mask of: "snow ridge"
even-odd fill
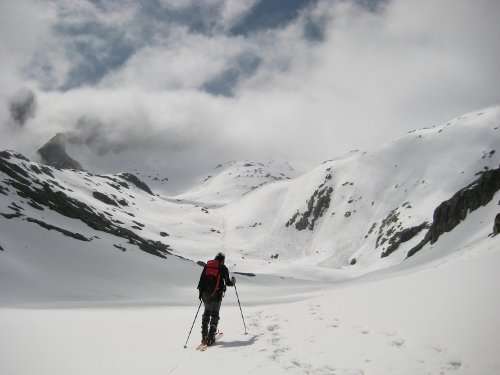
[[[415,254],[417,249],[438,258],[447,254],[432,249],[438,239],[435,228],[440,225],[436,217],[455,195],[470,196],[473,186],[482,186],[472,204],[455,204],[458,214],[444,214],[445,222],[453,219],[454,225],[445,225],[440,234],[454,230],[469,218],[463,214],[485,206],[483,225],[470,234],[471,238],[491,234],[498,200],[498,170],[500,163],[500,107],[496,107],[462,116],[441,126],[414,131],[372,152],[353,152],[342,158],[326,161],[308,173],[298,175],[287,163],[242,161],[221,165],[198,186],[179,196],[165,196],[157,193],[132,174],[98,175],[76,170],[54,168],[32,162],[15,152],[4,151],[0,155],[0,220],[2,224],[1,257],[10,261],[0,266],[6,279],[26,280],[26,274],[11,266],[33,267],[45,272],[61,273],[56,269],[39,264],[43,253],[31,254],[40,241],[34,234],[26,237],[25,233],[42,233],[46,240],[42,252],[62,240],[72,251],[83,252],[88,246],[99,250],[94,261],[109,257],[105,263],[120,259],[116,252],[137,254],[142,259],[151,255],[166,259],[170,269],[180,263],[194,271],[198,262],[221,250],[226,252],[233,270],[246,274],[274,275],[322,282],[350,278],[405,263],[406,256]],[[165,278],[162,272],[160,279],[172,283],[178,276],[177,271]],[[18,283],[20,289],[26,289],[22,281]]]

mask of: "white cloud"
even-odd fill
[[[100,86],[118,88],[123,86],[138,87],[148,90],[163,90],[196,89],[200,87],[208,80],[222,71],[230,60],[245,50],[245,42],[221,35],[215,36],[209,36],[189,33],[183,28],[170,29],[169,35],[160,43],[145,47],[137,51],[133,57],[121,68],[104,79]]]
[[[259,0],[225,0],[224,3],[221,15],[224,29],[228,30],[238,22],[242,18],[246,15]]]
[[[170,170],[187,180],[211,165],[229,159],[254,158],[280,158],[313,164],[353,148],[372,148],[415,127],[427,126],[465,112],[500,102],[500,27],[496,19],[500,11],[500,2],[493,0],[421,0],[391,0],[374,13],[349,1],[320,1],[315,8],[306,9],[296,21],[281,29],[267,30],[244,37],[228,35],[227,29],[250,9],[254,1],[213,0],[213,5],[220,8],[219,26],[202,34],[180,24],[149,20],[134,3],[113,2],[104,10],[81,0],[79,8],[72,7],[74,2],[58,3],[57,23],[50,9],[40,20],[38,9],[29,3],[7,9],[12,15],[21,13],[26,17],[27,35],[15,35],[17,24],[13,22],[1,25],[0,47],[9,64],[0,67],[0,80],[28,65],[33,55],[42,57],[43,64],[31,64],[30,71],[38,82],[17,79],[11,86],[41,83],[48,78],[53,88],[63,84],[73,67],[89,57],[75,50],[69,55],[67,46],[81,38],[97,52],[111,50],[107,35],[93,34],[64,35],[51,29],[54,24],[77,25],[92,20],[104,23],[114,34],[123,33],[134,49],[129,59],[105,72],[99,83],[65,92],[37,90],[39,104],[36,118],[27,123],[24,130],[2,140],[0,147],[17,147],[23,151],[32,150],[56,132],[72,129],[82,116],[92,116],[106,129],[107,140],[126,147],[129,153],[111,154],[104,158],[93,158],[91,149],[84,157],[90,166],[99,164],[101,168],[118,169],[138,160]],[[204,84],[235,65],[244,54],[258,58],[259,64],[255,74],[235,81],[233,98],[210,95],[202,90]],[[308,22],[316,22],[320,33],[317,40],[309,39],[304,30]],[[191,2],[165,0],[170,7],[188,7]]]

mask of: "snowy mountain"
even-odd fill
[[[324,163],[300,176],[287,164],[242,161],[220,165],[203,182],[182,194],[168,197],[136,173],[97,174],[74,169],[61,169],[36,163],[13,151],[0,151],[0,331],[0,372],[21,374],[40,373],[137,373],[147,368],[147,373],[194,373],[217,365],[221,373],[234,373],[236,367],[247,373],[346,374],[498,373],[500,366],[497,356],[500,305],[497,296],[500,236],[494,236],[500,229],[500,106],[462,116],[438,126],[416,130],[371,152],[358,151]],[[229,269],[236,275],[250,335],[240,335],[242,321],[234,293],[228,290],[223,311],[224,339],[213,349],[213,355],[192,361],[192,352],[181,349],[198,301],[195,287],[200,271],[199,262],[225,250]],[[22,347],[32,360],[20,364],[13,350]],[[49,352],[67,353],[52,360]]]
[[[155,193],[134,174],[97,175],[82,171],[54,168],[32,162],[15,152],[3,151],[0,156],[0,212],[2,223],[3,275],[14,273],[20,288],[26,288],[25,274],[11,267],[12,261],[26,268],[26,262],[39,262],[34,258],[25,258],[22,252],[37,245],[42,232],[46,241],[42,251],[49,251],[51,241],[66,241],[71,248],[92,247],[106,256],[127,250],[142,251],[170,260],[166,264],[192,264],[182,258],[197,262],[220,250],[227,252],[235,269],[244,272],[274,274],[292,277],[298,273],[307,279],[346,277],[357,275],[399,264],[419,251],[430,252],[443,233],[450,232],[467,220],[470,213],[484,207],[483,225],[471,237],[492,233],[495,215],[499,212],[497,192],[500,187],[500,129],[500,109],[497,107],[465,115],[438,126],[414,131],[372,152],[353,152],[345,157],[325,162],[308,173],[298,176],[289,164],[249,162],[231,162],[220,166],[198,186],[181,195],[170,197]],[[40,271],[41,265],[30,264]]]
[[[278,181],[289,180],[297,175],[293,167],[289,163],[243,161],[239,162],[232,161],[224,164],[219,164],[212,173],[204,178],[199,186],[194,187],[185,193],[178,195],[175,199],[198,202],[202,202],[212,205],[223,205],[234,202],[249,193],[267,184]]]
[[[430,248],[443,232],[451,231],[473,211],[481,206],[491,207],[491,216],[483,218],[485,227],[491,233],[495,216],[498,211],[498,199],[493,199],[499,187],[500,111],[498,107],[465,115],[438,126],[412,131],[407,135],[374,151],[353,153],[344,158],[325,162],[312,171],[293,180],[265,186],[226,208],[226,230],[231,244],[237,243],[242,252],[264,256],[273,253],[287,259],[307,256],[315,259],[313,263],[335,268],[351,265],[361,271],[399,263],[422,248]],[[248,226],[258,222],[258,228],[249,233]]]

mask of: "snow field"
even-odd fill
[[[352,282],[324,290],[320,295],[289,303],[248,306],[244,303],[250,292],[241,285],[239,289],[249,334],[243,335],[243,325],[233,291],[229,289],[221,311],[221,329],[225,332],[218,344],[203,353],[194,350],[200,336],[200,315],[194,330],[187,350],[183,346],[196,311],[197,303],[194,299],[192,306],[140,307],[133,305],[126,307],[62,309],[17,309],[5,308],[0,310],[0,361],[3,374],[105,374],[109,373],[132,374],[195,374],[211,369],[221,374],[286,374],[494,374],[500,370],[500,360],[497,355],[500,329],[498,318],[500,303],[497,297],[497,267],[500,262],[500,241],[485,241],[472,252],[465,251],[427,269],[378,280]]]

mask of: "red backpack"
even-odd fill
[[[221,276],[220,263],[218,260],[213,259],[208,261],[206,265],[204,275],[206,290],[214,295],[220,288],[220,280]]]

